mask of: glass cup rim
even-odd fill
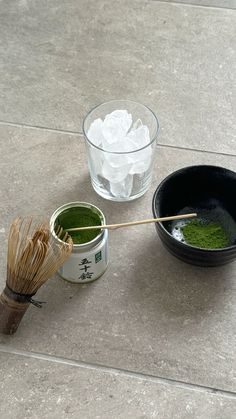
[[[151,145],[156,139],[158,135],[159,129],[159,121],[152,109],[145,105],[141,103],[135,101],[123,99],[116,99],[105,102],[102,102],[92,108],[91,109],[86,115],[83,120],[82,128],[84,137],[85,137],[89,144],[101,151],[106,153],[120,155],[125,155],[135,153],[143,150]],[[107,150],[100,147],[94,144],[88,137],[85,131],[85,130],[84,126],[87,119],[91,114],[92,112],[101,106],[104,105],[116,102],[128,102],[132,104],[135,104],[140,105],[147,109],[153,116],[156,122],[156,129],[155,133],[152,138],[148,144],[138,149],[130,151],[122,151],[120,152]]]

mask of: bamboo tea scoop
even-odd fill
[[[187,214],[183,214],[181,215],[170,216],[158,218],[141,220],[117,224],[103,225],[90,226],[73,228],[66,229],[65,231],[69,232],[72,231],[81,231],[95,229],[109,229],[111,230],[126,227],[137,225],[152,223],[157,222],[171,221],[188,218],[192,218],[197,216],[197,214],[195,213],[191,213]]]

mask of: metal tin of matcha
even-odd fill
[[[73,249],[70,257],[62,266],[58,272],[61,277],[66,280],[75,283],[85,283],[93,281],[99,278],[106,270],[108,263],[108,230],[88,230],[83,232],[72,232],[70,233],[73,240]],[[76,227],[80,227],[92,225],[105,225],[105,217],[101,210],[92,204],[84,202],[71,202],[59,207],[52,215],[50,221],[50,230],[52,235],[56,241],[61,241],[56,235],[55,230],[59,224],[64,229]]]

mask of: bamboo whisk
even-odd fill
[[[0,296],[0,332],[7,334],[12,334],[16,331],[21,320],[30,303],[31,303],[41,308],[41,303],[36,301],[32,298],[38,290],[57,270],[65,261],[69,256],[72,250],[73,243],[68,233],[64,233],[60,243],[53,243],[47,222],[38,220],[38,218],[28,217],[26,218],[18,218],[14,220],[10,228],[8,240],[7,269],[7,278],[5,288]]]

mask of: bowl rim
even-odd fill
[[[234,175],[236,181],[236,172],[233,171],[222,166],[212,165],[192,165],[190,166],[185,166],[173,172],[168,175],[160,182],[155,191],[153,195],[152,202],[152,211],[155,218],[161,217],[159,216],[161,215],[156,213],[155,204],[156,199],[158,194],[165,183],[175,175],[176,175],[180,172],[187,172],[188,170],[198,168],[196,169],[205,168],[223,170]],[[221,252],[222,253],[228,252],[230,250],[236,250],[236,244],[226,247],[215,249],[207,249],[199,247],[184,243],[175,239],[172,234],[168,232],[168,230],[164,227],[163,222],[158,222],[154,224],[159,227],[170,239],[173,243],[177,242],[179,246],[186,249],[191,248],[189,249],[200,251],[206,254],[210,252],[212,254]]]

